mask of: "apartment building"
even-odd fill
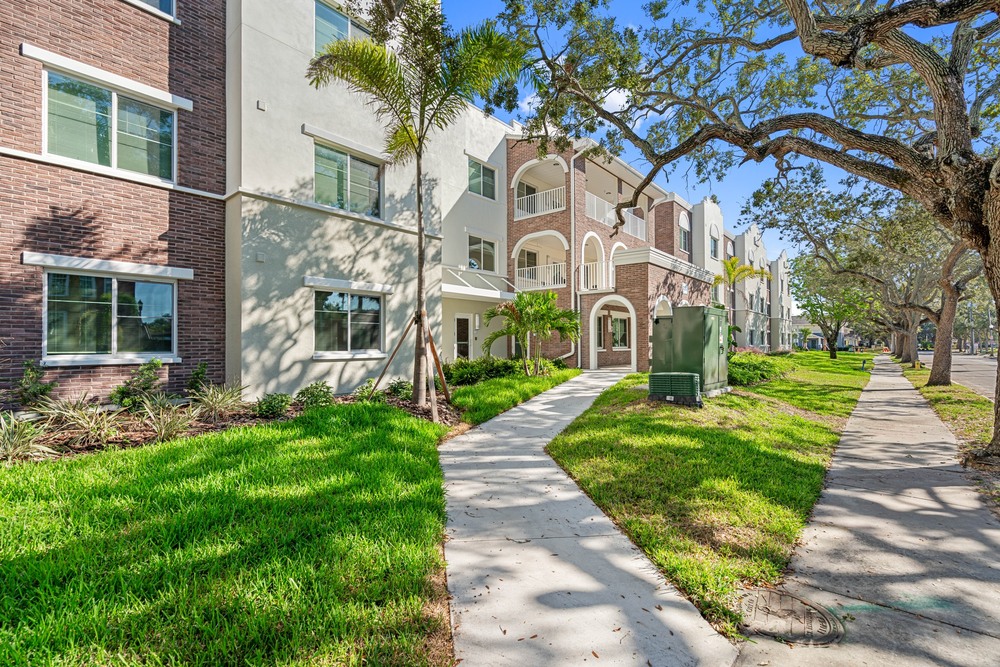
[[[248,399],[325,380],[344,393],[380,372],[413,316],[417,282],[414,174],[412,165],[389,165],[382,151],[385,130],[363,100],[338,84],[316,90],[304,78],[309,61],[329,41],[368,33],[333,0],[259,0],[188,2],[181,0],[85,0],[67,9],[52,2],[7,2],[0,9],[0,73],[13,89],[0,110],[1,240],[0,332],[14,361],[0,381],[13,381],[23,360],[38,359],[66,393],[106,393],[146,359],[161,358],[171,390],[181,388],[196,363],[207,362],[212,380],[235,380],[246,386]],[[457,123],[433,136],[425,162],[427,310],[435,341],[445,360],[481,357],[483,340],[503,322],[485,323],[485,311],[521,291],[552,290],[562,306],[580,311],[583,334],[579,343],[547,341],[542,352],[583,368],[648,368],[650,323],[675,306],[739,301],[710,286],[723,258],[740,251],[764,262],[767,253],[726,232],[719,207],[709,199],[694,207],[675,194],[651,185],[623,215],[625,225],[613,235],[616,203],[630,198],[643,177],[624,161],[590,157],[594,142],[585,139],[562,153],[539,156],[537,145],[523,140],[520,129],[470,106]],[[407,378],[412,367],[413,341],[404,343],[388,374]],[[90,42],[74,37],[78,25],[103,25]],[[489,352],[501,356],[525,352],[500,339]],[[758,345],[770,327],[751,326]],[[743,323],[755,310],[750,306],[737,315]]]
[[[724,229],[720,206],[709,197],[693,207],[694,235],[696,241],[695,262],[717,274],[722,274],[721,259],[738,258],[739,262],[770,273],[770,277],[755,277],[732,286],[728,290],[722,286],[718,287],[712,297],[714,302],[723,303],[730,312],[730,323],[741,329],[733,333],[739,347],[751,347],[766,351],[790,350],[795,342],[792,321],[792,302],[789,284],[789,265],[787,253],[783,250],[775,261],[770,260],[759,227],[754,223],[744,232],[737,235]],[[712,252],[720,246],[722,251]]]
[[[22,361],[38,360],[63,391],[105,394],[143,361],[155,357],[164,361],[170,388],[181,388],[197,362],[206,362],[212,380],[224,379],[224,215],[226,123],[224,0],[82,0],[73,4],[51,0],[7,0],[0,4],[0,309],[0,336],[5,343],[0,385],[20,377]]]

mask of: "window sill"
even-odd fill
[[[151,14],[166,21],[179,25],[182,23],[174,16],[145,3],[140,0],[124,0],[125,2]]]
[[[41,366],[46,367],[98,366],[133,365],[140,365],[157,358],[164,364],[172,364],[181,363],[182,358],[173,356],[160,356],[154,355],[132,356],[78,355],[60,355],[58,356],[44,357],[41,362]]]
[[[126,181],[199,196],[221,201],[227,198],[223,195],[179,185],[175,182],[161,179],[123,170],[50,154],[38,154],[0,146],[0,155],[29,160],[40,163],[63,167]]]
[[[378,360],[385,359],[387,355],[383,352],[377,351],[368,351],[364,352],[315,352],[312,357],[314,361],[342,361],[365,360]]]
[[[630,351],[631,347],[615,347],[611,349],[614,352],[619,352]]]

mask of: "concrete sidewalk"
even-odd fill
[[[553,461],[543,448],[624,373],[590,372],[557,387],[463,435],[444,443],[440,452],[446,482],[449,538],[445,546],[456,655],[464,667],[514,665],[526,667],[545,665],[732,665],[737,650],[714,630]]]
[[[743,646],[739,661],[741,665],[799,666],[864,665],[1000,665],[1000,526],[956,461],[956,440],[888,356],[879,358],[871,379],[849,421],[827,477],[825,489],[791,565],[784,587],[791,593],[819,603],[844,620],[846,635],[840,644],[826,648],[792,647],[764,639]]]

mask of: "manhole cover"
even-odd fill
[[[790,643],[818,646],[836,643],[843,637],[843,627],[835,617],[820,605],[784,592],[770,589],[757,589],[742,593],[738,598],[739,608],[743,616],[743,627],[746,632],[771,636]]]

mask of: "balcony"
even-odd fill
[[[610,227],[614,226],[617,222],[615,210],[616,204],[604,200],[587,191],[586,196],[586,212],[587,216]],[[622,213],[625,223],[622,231],[643,241],[647,240],[647,226],[646,221],[627,210],[623,210]]]
[[[562,186],[515,199],[514,220],[520,220],[566,209],[566,187]]]
[[[594,261],[581,264],[580,269],[580,291],[599,291],[612,290],[615,288],[614,269],[612,262],[608,261]]]
[[[551,289],[566,287],[566,262],[537,266],[516,269],[515,280],[515,289],[525,291]]]

